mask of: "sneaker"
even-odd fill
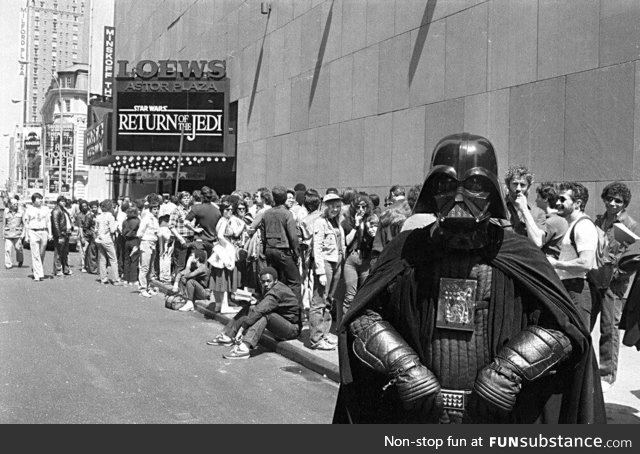
[[[312,344],[311,349],[318,350],[327,351],[331,351],[336,349],[336,346],[329,343],[323,338],[317,343],[316,344]]]
[[[56,272],[55,275],[55,276],[60,277],[61,277],[65,275],[63,273],[59,271],[60,272]]]
[[[65,275],[73,275],[73,273],[70,269],[68,272],[62,273]]]
[[[117,286],[121,286],[125,285],[123,281],[121,280],[120,280],[113,282],[112,285]]]
[[[231,351],[225,354],[223,354],[223,358],[228,359],[248,359],[250,356],[250,352],[248,349],[247,351],[238,349],[240,348],[234,347]]]
[[[140,296],[147,298],[151,298],[153,295],[146,290],[142,290],[140,293]]]
[[[337,337],[335,337],[331,335],[328,335],[323,338],[323,339],[325,342],[331,345],[336,346],[338,343]]]
[[[111,282],[107,279],[103,280],[101,280],[101,284],[105,285],[109,285],[110,283]]]
[[[212,340],[206,342],[207,345],[218,346],[230,346],[234,344],[234,340],[225,335],[221,334],[217,336]]]
[[[194,311],[194,306],[193,302],[189,301],[187,303],[178,309],[178,311],[186,312],[190,311]]]
[[[82,268],[81,271],[83,273],[87,273],[87,270],[84,268]]]

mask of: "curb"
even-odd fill
[[[308,348],[304,346],[301,340],[282,341],[275,339],[269,331],[266,329],[259,342],[261,346],[320,374],[337,383],[341,382],[339,368],[337,361],[332,361],[321,357]],[[207,303],[203,300],[198,300],[194,302],[195,310],[201,313],[207,318],[213,319],[225,325],[233,318],[215,311],[216,303],[212,302]],[[152,285],[156,286],[164,293],[170,290],[172,286],[156,281],[151,281]]]

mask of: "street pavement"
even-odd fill
[[[80,273],[77,265],[72,276],[46,279],[38,284],[31,279],[30,256],[26,250],[25,267],[0,270],[0,414],[0,423],[275,423],[331,423],[338,388],[335,382],[261,346],[249,360],[225,360],[221,355],[230,348],[209,346],[204,343],[222,330],[222,324],[197,312],[185,313],[165,309],[161,295],[149,299],[141,298],[132,287],[103,286],[96,276]],[[45,260],[45,272],[50,275],[53,253],[48,251]],[[71,264],[78,264],[78,254],[71,253]]]
[[[267,334],[251,360],[224,360],[221,356],[226,348],[206,346],[204,342],[219,332],[229,316],[212,313],[211,306],[198,304],[198,312],[182,313],[165,309],[161,296],[143,300],[133,289],[99,285],[97,276],[77,273],[70,277],[50,279],[38,284],[30,279],[29,257],[26,253],[24,268],[0,271],[0,398],[0,422],[63,422],[182,423],[270,422],[330,423],[337,392],[337,353],[310,351],[305,345],[306,329],[299,340],[277,342]],[[640,364],[640,352],[632,347],[621,346],[618,378],[614,386],[604,394],[608,424],[640,424],[640,385],[636,373]],[[51,270],[52,252],[47,252],[45,270]],[[600,336],[597,328],[593,334],[596,347]],[[77,263],[78,255],[71,253],[71,263]]]

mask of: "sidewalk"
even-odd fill
[[[288,341],[277,341],[267,329],[260,340],[260,345],[285,357],[338,383],[339,383],[339,377],[338,354],[337,349],[332,351],[326,351],[312,350],[304,345],[308,343],[308,327],[305,323],[301,334],[297,339]],[[225,325],[233,318],[233,314],[222,314],[215,311],[216,306],[216,302],[207,302],[203,300],[198,300],[194,304],[197,311],[201,313],[208,319],[213,319]],[[172,287],[157,281],[152,281],[152,285],[157,286],[161,292],[165,293],[169,291]]]

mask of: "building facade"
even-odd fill
[[[115,25],[118,34],[117,59],[225,59],[230,83],[230,101],[238,103],[236,187],[246,190],[278,184],[292,186],[299,182],[318,189],[352,187],[384,195],[392,184],[411,185],[422,181],[435,142],[449,133],[464,131],[487,136],[496,146],[501,173],[514,163],[527,165],[539,181],[577,180],[586,184],[592,195],[586,212],[602,211],[599,195],[603,186],[614,179],[626,182],[634,194],[639,194],[640,138],[639,78],[640,2],[585,0],[574,1],[448,0],[224,0],[188,0],[139,2],[116,0]],[[632,199],[631,213],[640,211],[640,196]]]
[[[22,72],[25,77],[24,112],[24,124],[36,124],[41,122],[40,114],[51,79],[51,74],[79,62],[87,62],[87,57],[84,45],[86,38],[84,26],[85,0],[27,0],[22,12],[24,24],[22,28],[25,36],[21,57],[25,61],[31,62],[22,66]]]

